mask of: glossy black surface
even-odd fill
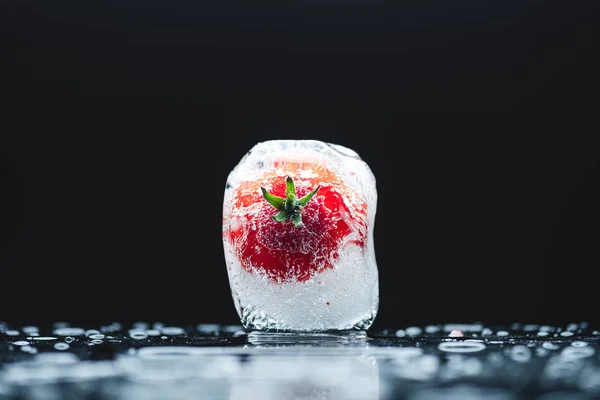
[[[600,366],[598,348],[600,333],[584,322],[560,326],[542,326],[515,323],[509,326],[490,326],[480,323],[401,327],[379,331],[306,334],[292,334],[247,332],[237,325],[202,324],[186,326],[167,326],[163,324],[142,322],[126,325],[115,322],[94,327],[71,326],[63,321],[48,327],[0,325],[0,399],[255,399],[405,399],[409,400],[432,399],[591,399],[600,397]]]

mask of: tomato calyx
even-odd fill
[[[286,197],[284,198],[271,194],[263,186],[261,189],[264,199],[276,209],[280,211],[271,217],[277,222],[283,222],[289,220],[296,226],[302,225],[302,219],[301,210],[317,192],[320,188],[320,185],[301,198],[299,200],[296,193],[295,185],[291,176],[286,176]]]

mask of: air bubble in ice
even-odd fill
[[[75,341],[76,339],[74,337],[68,336],[63,340],[67,343],[71,343]]]
[[[536,333],[538,334],[536,335],[541,336],[547,336],[550,334],[546,331],[540,331]]]
[[[91,335],[100,334],[100,331],[96,329],[90,329],[85,331],[85,335],[86,337],[90,337]]]
[[[443,342],[438,345],[438,349],[442,351],[456,353],[466,353],[482,351],[486,348],[485,344],[481,342],[468,342],[459,341],[455,342]]]
[[[497,336],[508,336],[509,334],[509,332],[504,330],[501,330],[496,333]]]
[[[40,341],[50,341],[57,340],[57,338],[56,337],[46,336],[39,336],[37,337],[32,337],[33,340]]]
[[[91,343],[95,345],[104,343],[104,341],[100,339],[93,339],[95,340],[91,340]]]
[[[61,327],[61,328],[54,329],[53,334],[60,336],[79,336],[84,335],[85,331],[83,328],[73,327]]]
[[[135,329],[146,330],[150,327],[149,323],[142,321],[137,321],[132,324],[132,328]]]
[[[60,351],[69,349],[70,348],[69,344],[62,342],[57,342],[59,343],[55,343],[54,346],[55,349]]]
[[[25,346],[30,344],[30,342],[23,340],[19,340],[21,341],[17,341],[13,342],[13,345],[20,346]]]
[[[400,329],[395,332],[395,336],[400,337],[405,337],[406,335],[406,334],[405,330],[401,329]]]
[[[145,331],[148,336],[159,336],[161,333],[162,332],[158,329],[148,329]]]
[[[571,331],[564,331],[559,334],[564,337],[569,337],[574,335],[575,334]]]
[[[9,329],[11,330],[6,330],[5,333],[8,336],[19,336],[20,334],[21,333],[17,330]]]

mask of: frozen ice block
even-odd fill
[[[355,151],[340,145],[313,140],[271,140],[256,144],[231,171],[226,182],[223,205],[223,245],[232,297],[242,324],[247,330],[304,331],[367,330],[377,315],[379,301],[378,270],[375,255],[373,233],[377,203],[377,194],[375,178],[370,168]]]

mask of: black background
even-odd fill
[[[379,194],[375,241],[380,277],[380,310],[373,329],[429,323],[482,321],[487,323],[530,322],[558,324],[583,320],[600,324],[597,270],[600,266],[600,149],[597,145],[598,115],[597,10],[573,1],[400,1],[396,2],[313,0],[299,2],[169,1],[74,1],[46,2],[3,0],[0,8],[1,62],[0,199],[0,319],[22,323],[124,321],[143,320],[176,323],[239,323],[230,295],[221,242],[221,207],[226,175],[255,143],[269,139],[321,139],[355,149],[375,172]]]

